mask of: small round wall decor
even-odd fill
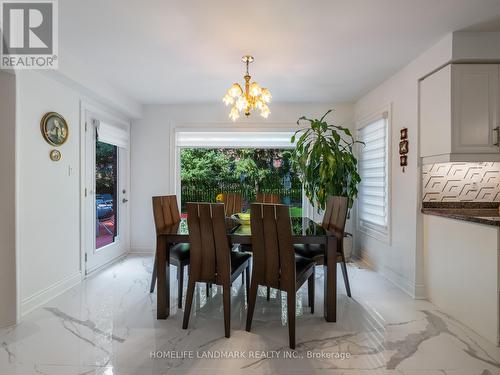
[[[60,160],[62,156],[59,150],[53,149],[55,150],[51,150],[49,155],[51,160],[54,161],[58,161]]]
[[[48,143],[54,146],[60,146],[65,143],[68,137],[69,132],[67,123],[65,119],[59,114],[55,112],[47,112],[43,117],[40,124],[41,126],[41,131],[44,138]]]

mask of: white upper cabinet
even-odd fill
[[[429,162],[463,161],[500,161],[500,128],[500,64],[451,64],[420,81],[420,151],[425,163]]]
[[[453,130],[453,152],[462,153],[495,153],[500,152],[498,139],[500,135],[498,131],[499,121],[498,114],[499,104],[499,65],[452,65],[452,121],[454,125]]]

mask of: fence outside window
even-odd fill
[[[217,195],[225,193],[237,193],[242,195],[245,202],[244,211],[250,203],[255,202],[255,198],[257,193],[257,186],[237,180],[228,180],[213,182],[190,180],[181,182],[181,210],[185,213],[185,207],[187,202],[216,202]],[[262,182],[258,187],[260,193],[278,194],[281,198],[281,203],[297,207],[302,207],[302,186],[299,180],[293,181],[285,185],[280,177],[275,179]]]

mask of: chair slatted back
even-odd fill
[[[281,200],[279,195],[277,194],[257,193],[256,198],[256,202],[259,203],[264,203],[279,204]]]
[[[342,238],[344,234],[345,227],[348,209],[348,198],[339,196],[328,196],[327,203],[322,225],[326,229],[332,231],[339,234]]]
[[[292,244],[290,215],[288,206],[282,205],[255,203],[251,205],[251,220],[252,242],[254,269],[254,274],[258,278],[257,282],[276,288],[284,290],[292,290],[291,287],[295,288],[295,257]]]
[[[242,195],[237,193],[226,193],[224,194],[223,195],[223,200],[225,208],[225,213],[226,217],[229,217],[234,214],[242,212],[242,206],[243,202]]]
[[[177,203],[177,197],[174,195],[168,195],[166,196],[156,196],[152,198],[153,206],[153,210],[156,233],[161,233],[167,228],[180,222],[180,216]]]
[[[230,254],[230,248],[226,230],[224,204],[198,203],[188,203],[187,205],[190,251],[190,277],[197,281],[210,282],[220,284],[229,280],[231,271]]]

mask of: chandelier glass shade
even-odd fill
[[[257,82],[250,82],[251,78],[252,78],[249,73],[249,64],[255,60],[252,56],[247,55],[243,56],[242,60],[246,65],[246,73],[244,77],[245,83],[243,89],[238,83],[234,83],[228,90],[223,98],[223,102],[228,106],[231,106],[231,110],[229,116],[233,121],[237,120],[242,112],[248,117],[253,110],[259,110],[262,117],[267,118],[271,112],[268,105],[272,98],[270,91],[266,88],[262,88]]]

